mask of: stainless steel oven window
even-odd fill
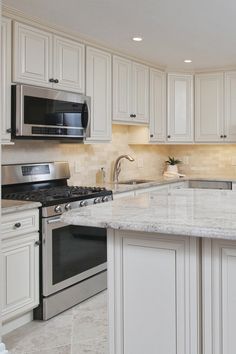
[[[68,238],[72,237],[71,232],[71,226],[66,224],[62,223],[58,217],[52,217],[54,218],[43,219],[43,295],[47,296],[52,294],[63,289],[103,271],[107,269],[106,256],[106,238],[103,246],[104,248],[102,251],[102,257],[105,261],[100,264],[83,271],[73,276],[63,280],[55,283],[53,279],[53,268],[55,264],[55,256],[53,253],[53,238],[56,238],[62,232],[66,233]],[[77,253],[78,251],[78,263],[80,259],[79,252],[84,252],[86,251],[85,247],[95,247],[94,252],[99,252],[99,249],[96,250],[96,229],[92,227],[94,235],[94,242],[88,239],[83,248],[85,249],[81,249],[81,243],[78,239]],[[63,252],[69,252],[70,248],[64,247]],[[91,259],[91,252],[88,252],[88,263],[90,263],[89,256]],[[73,226],[73,230],[78,230],[79,233],[79,227]],[[91,228],[87,227],[87,231],[90,232]],[[70,254],[68,254],[64,253],[64,255],[68,255],[68,261]],[[56,233],[57,230],[60,231],[58,235]],[[74,248],[72,252],[77,252]],[[68,239],[68,246],[70,241],[71,240]],[[84,229],[86,234],[86,227],[85,229]],[[72,245],[75,247],[75,244]]]

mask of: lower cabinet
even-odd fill
[[[13,213],[8,215],[3,215],[2,221],[4,232],[2,235],[2,265],[1,263],[2,281],[1,291],[2,299],[2,321],[7,322],[23,315],[39,305],[39,244],[38,221],[35,224],[31,223],[25,223],[26,220],[32,220],[38,213],[37,209],[29,211],[25,211],[17,213]],[[15,223],[10,222],[15,219]],[[28,230],[36,229],[33,231],[28,231]]]
[[[203,354],[236,354],[236,337],[235,333],[236,323],[236,242],[234,241],[211,239],[203,239],[202,244],[202,303],[203,335]]]
[[[172,354],[200,354],[199,338],[198,293],[199,289],[198,282],[198,239],[189,237],[147,234],[137,232],[119,231],[111,231],[108,240],[108,266],[110,326],[114,331],[110,330],[110,354],[155,354],[159,353]]]

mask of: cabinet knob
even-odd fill
[[[56,79],[55,78],[54,83],[59,83],[59,81],[60,80]]]
[[[53,80],[55,79],[51,78],[50,77],[49,82],[53,83],[55,81]]]
[[[41,243],[39,240],[35,242],[35,246],[39,246]]]
[[[171,138],[171,135],[168,135],[167,138]]]
[[[16,222],[18,223],[15,223],[14,227],[16,228],[20,228],[21,227],[21,223],[20,222]]]
[[[155,136],[152,134],[150,134],[150,137],[153,138]]]
[[[10,128],[6,129],[7,134],[8,133],[11,133],[13,131],[11,130],[13,129]]]
[[[224,135],[220,135],[220,138],[224,138]]]
[[[227,138],[227,135],[224,135],[224,138]]]
[[[133,118],[134,118],[134,114],[130,114],[130,117]]]

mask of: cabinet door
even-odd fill
[[[53,85],[48,80],[52,77],[52,35],[47,32],[16,22],[14,25],[14,41],[13,64],[14,71],[13,72],[13,81],[18,82],[27,83],[35,85],[50,87]]]
[[[39,303],[39,248],[35,243],[39,237],[39,233],[35,233],[20,237],[13,240],[6,240],[2,242],[2,277],[4,286],[1,288],[3,292],[2,297],[3,301],[2,312],[3,321],[9,320],[30,310],[37,306]]]
[[[130,116],[131,112],[131,84],[132,66],[131,61],[125,59],[117,56],[113,56],[113,121],[120,121],[131,122],[132,120]]]
[[[150,69],[150,142],[165,142],[166,138],[166,74],[162,72],[152,69]]]
[[[224,81],[223,73],[214,73],[212,74],[199,74],[195,76],[195,141],[200,142],[222,142],[224,138],[223,113],[224,92],[223,91],[223,79]]]
[[[116,330],[110,332],[110,353],[129,354],[141,354],[145,353],[152,354],[162,353],[175,354],[200,354],[198,331],[198,311],[197,307],[198,291],[197,259],[198,245],[198,240],[193,238],[122,231],[109,232],[108,239],[108,282],[110,321],[110,327]]]
[[[169,74],[168,77],[168,137],[168,142],[193,142],[193,75],[185,75]]]
[[[132,73],[132,112],[131,112],[134,116],[133,121],[140,123],[149,123],[149,67],[133,62]]]
[[[4,18],[2,18],[1,27],[1,87],[1,143],[9,143],[11,139],[11,135],[10,131],[8,131],[11,127],[11,20]]]
[[[236,71],[232,72],[226,72],[225,75],[225,126],[224,133],[225,137],[224,140],[228,142],[236,142]]]
[[[236,243],[235,241],[203,239],[202,268],[203,284],[202,282],[203,299],[202,304],[203,312],[202,316],[203,320],[203,354],[235,354],[236,342],[235,330],[236,326],[236,284],[235,280],[236,268]]]
[[[86,64],[86,87],[87,95],[91,96],[91,111],[90,134],[90,140],[107,141],[111,140],[111,55],[107,53],[97,49],[91,47],[87,47]]]
[[[81,93],[85,93],[85,87],[84,83],[85,79],[85,49],[84,45],[71,40],[56,36],[54,36],[54,57],[53,78],[59,81],[57,84],[53,84],[53,87],[59,89]]]

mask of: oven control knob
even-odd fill
[[[106,196],[102,198],[103,203],[104,202],[108,202],[109,200],[108,196]]]
[[[72,209],[71,204],[69,203],[65,205],[65,210],[68,211]]]
[[[94,204],[97,204],[102,202],[101,198],[95,198],[94,200]]]
[[[56,205],[58,206],[55,206],[54,211],[57,213],[62,213],[62,209],[60,205]]]
[[[83,207],[88,205],[88,201],[84,200],[80,202],[80,206]]]

